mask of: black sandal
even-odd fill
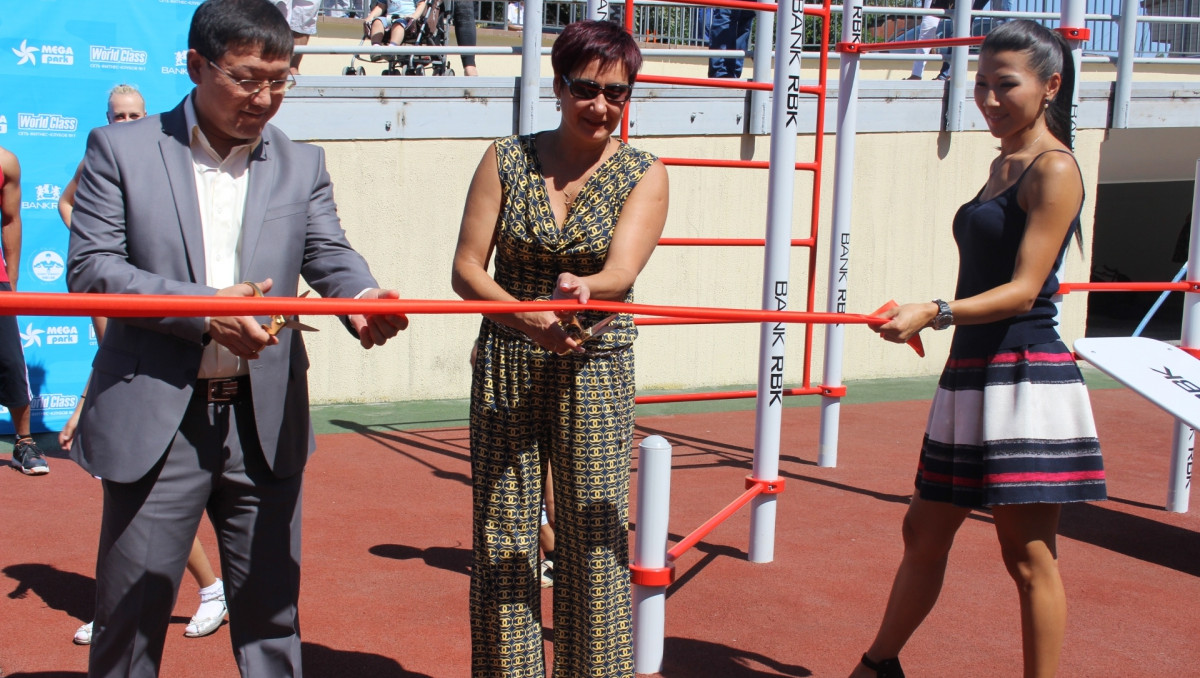
[[[861,663],[867,668],[875,672],[877,678],[906,678],[898,658],[894,658],[877,661],[873,661],[864,653],[861,658]]]

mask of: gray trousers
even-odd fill
[[[193,398],[169,451],[145,477],[131,484],[104,481],[103,513],[96,574],[97,603],[88,674],[90,678],[150,678],[158,676],[170,615],[201,516],[207,510],[217,535],[229,617],[229,629],[235,658],[243,678],[301,677],[301,647],[297,606],[300,578],[302,472],[287,478],[276,478],[265,464],[254,423],[253,408],[247,396],[242,403],[208,403],[203,395]]]

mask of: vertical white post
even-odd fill
[[[634,565],[643,568],[666,568],[670,494],[671,446],[663,437],[653,435],[646,438],[639,447]],[[666,586],[650,586],[634,584],[632,588],[634,669],[637,674],[658,674],[662,667],[665,632],[665,612]]]
[[[1183,513],[1188,512],[1195,435],[1193,430],[1181,421],[1176,421],[1174,433],[1166,510]],[[1180,347],[1191,350],[1200,346],[1200,293],[1186,292],[1185,296]],[[1188,266],[1188,272],[1197,271],[1200,264],[1200,159],[1196,164],[1196,183],[1193,197]]]
[[[767,82],[771,76],[772,46],[771,42],[774,32],[774,22],[777,18],[777,12],[760,11],[756,13],[755,28],[755,42],[752,52],[754,66],[752,76],[752,82]],[[749,134],[754,135],[769,133],[769,109],[771,97],[769,92],[761,90],[749,90]],[[759,0],[765,2],[769,0]]]
[[[543,25],[543,0],[531,0],[525,4],[522,44],[522,57],[518,130],[519,134],[527,135],[537,131],[536,111],[540,101],[540,80],[541,48]]]
[[[835,142],[834,187],[826,312],[842,313],[846,311],[853,184],[854,159],[857,118],[859,54],[851,52],[841,54]],[[820,467],[835,467],[837,462],[840,416],[840,397],[822,396],[818,462]],[[825,348],[823,386],[842,386],[843,351],[845,325],[828,323],[825,328]],[[847,0],[843,7],[842,42],[861,43],[863,0]]]
[[[804,0],[783,0],[779,5],[776,27],[768,201],[762,306],[766,311],[787,309],[797,134],[799,121],[800,69],[804,37]],[[762,323],[760,334],[760,358],[758,379],[753,477],[760,480],[778,479],[780,433],[783,403],[786,324],[781,323]],[[760,494],[751,500],[749,561],[759,563],[773,561],[776,508],[776,496]]]
[[[608,20],[610,12],[610,4],[609,0],[587,0],[586,5],[586,10],[587,18],[591,20],[605,21]]]
[[[1067,42],[1071,48],[1075,75],[1075,85],[1071,105],[1070,136],[1072,148],[1074,144],[1077,115],[1080,98],[1080,86],[1082,82],[1082,62],[1083,40],[1067,38]],[[1060,27],[1065,28],[1085,28],[1086,0],[1064,0],[1062,5]]]
[[[1140,0],[1122,0],[1118,28],[1118,46],[1117,71],[1113,101],[1112,128],[1127,128],[1129,108],[1131,97],[1134,66],[1133,60],[1136,56],[1136,49],[1138,28],[1137,17]]]
[[[1169,512],[1185,513],[1189,510],[1191,470],[1193,461],[1195,433],[1189,426],[1180,420],[1176,420],[1173,425],[1172,453],[1169,474],[1167,500],[1165,508]]]
[[[965,115],[969,50],[969,46],[956,46],[951,48],[951,59],[950,78],[948,90],[946,130],[954,132],[962,131],[964,125],[963,121]],[[972,14],[971,3],[965,1],[956,2],[953,13],[954,38],[971,36]]]

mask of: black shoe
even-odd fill
[[[21,438],[15,444],[10,461],[10,465],[27,475],[43,475],[49,473],[49,467],[42,453],[32,438]]]
[[[873,661],[864,653],[861,659],[861,663],[867,668],[875,672],[877,678],[906,678],[900,664],[898,658],[894,658],[878,661]]]

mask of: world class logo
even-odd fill
[[[133,70],[142,70],[148,64],[148,53],[143,50],[139,50],[127,47],[91,45],[89,55],[92,68],[111,68]]]

